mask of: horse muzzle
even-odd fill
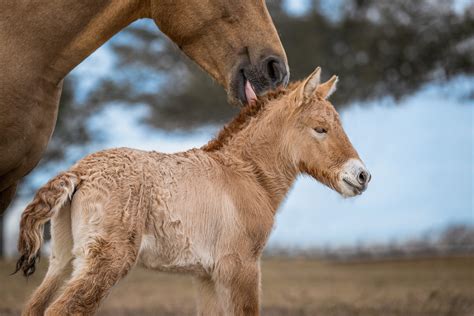
[[[236,69],[234,77],[231,83],[231,92],[238,101],[242,104],[247,104],[255,101],[258,97],[263,95],[270,90],[272,90],[280,86],[287,86],[289,79],[289,71],[285,60],[279,57],[273,56],[267,56],[255,65],[244,62]]]

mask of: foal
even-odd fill
[[[42,241],[43,225],[51,218],[52,248],[49,269],[42,283],[26,306],[23,315],[50,315],[93,314],[112,287],[138,263],[152,269],[193,274],[198,285],[198,309],[200,315],[259,315],[260,256],[273,226],[275,213],[299,174],[308,174],[345,196],[356,196],[366,189],[370,176],[343,130],[337,113],[327,99],[336,88],[337,76],[320,85],[320,71],[318,67],[309,77],[243,108],[239,116],[224,128],[217,137],[202,148],[174,154],[168,154],[123,148],[102,151],[91,155],[76,163],[70,170],[55,177],[40,189],[22,215],[18,248],[21,255],[16,267],[27,275],[32,274]],[[72,265],[72,274],[67,273]]]

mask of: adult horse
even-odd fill
[[[63,80],[70,71],[111,37],[132,22],[141,18],[151,18],[164,33],[187,55],[198,64],[225,88],[231,101],[245,103],[250,99],[288,81],[288,67],[285,53],[263,0],[122,0],[118,1],[102,0],[54,0],[50,1],[32,0],[3,0],[0,5],[0,127],[0,216],[12,200],[19,180],[33,169],[41,158],[55,126]]]

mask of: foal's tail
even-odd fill
[[[17,262],[15,273],[22,269],[24,276],[29,276],[35,272],[35,266],[43,240],[44,224],[58,212],[72,197],[76,188],[80,182],[79,176],[72,172],[66,172],[60,174],[52,179],[37,192],[33,200],[26,208],[21,216],[18,246],[18,250],[21,256]]]

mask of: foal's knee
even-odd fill
[[[240,272],[243,267],[243,262],[240,256],[236,254],[229,254],[224,256],[218,260],[215,266],[214,273],[214,279],[219,282],[223,284],[231,284],[233,280]]]

